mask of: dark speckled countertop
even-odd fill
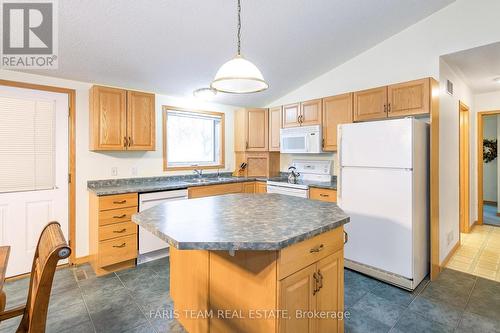
[[[229,194],[225,195],[194,199],[168,202],[158,205],[132,216],[132,221],[143,227],[176,248],[181,249],[224,250],[278,250],[341,226],[350,221],[349,217],[334,203],[324,202],[277,194]]]
[[[222,173],[219,178],[212,174],[202,177],[210,180],[203,183],[194,183],[193,180],[197,177],[192,175],[182,176],[171,176],[121,179],[95,180],[86,182],[88,190],[99,196],[128,193],[141,193],[181,189],[185,189],[189,187],[213,185],[231,183],[255,181],[267,181],[267,178],[260,177],[254,178],[236,177],[232,177],[230,173]],[[314,187],[332,189],[336,189],[336,177],[332,177],[332,182],[301,182],[310,187]],[[269,178],[270,180],[277,181],[288,182],[284,174],[280,177]]]

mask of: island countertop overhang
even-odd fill
[[[349,217],[334,203],[324,202],[276,194],[230,194],[224,195],[163,203],[132,216],[132,221],[171,245],[180,250],[270,250],[278,250],[342,226],[349,221]]]

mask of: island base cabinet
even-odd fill
[[[236,251],[180,250],[171,247],[170,258],[170,291],[174,304],[175,314],[188,333],[229,332],[262,333],[279,333],[309,332],[320,333],[343,332],[343,258],[343,239],[337,235],[343,235],[343,227],[335,229],[278,251]],[[291,248],[296,254],[297,264],[292,264],[286,261],[286,270],[283,262]],[[301,254],[297,251],[304,248],[306,254],[317,254],[316,260],[300,258]],[[327,316],[320,319],[318,315]]]
[[[343,295],[344,291],[343,262],[343,251],[341,250],[295,273],[280,281],[279,286],[279,308],[288,313],[289,319],[282,319],[279,323],[279,333],[330,333],[343,332],[344,327],[343,318]]]

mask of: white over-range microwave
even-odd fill
[[[280,130],[280,153],[322,153],[322,142],[321,125],[315,125],[313,126],[305,126],[289,128],[284,128]]]

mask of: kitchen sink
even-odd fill
[[[196,179],[191,179],[183,181],[189,184],[194,184],[207,183],[214,182],[214,180],[212,180],[205,178],[194,178]]]

